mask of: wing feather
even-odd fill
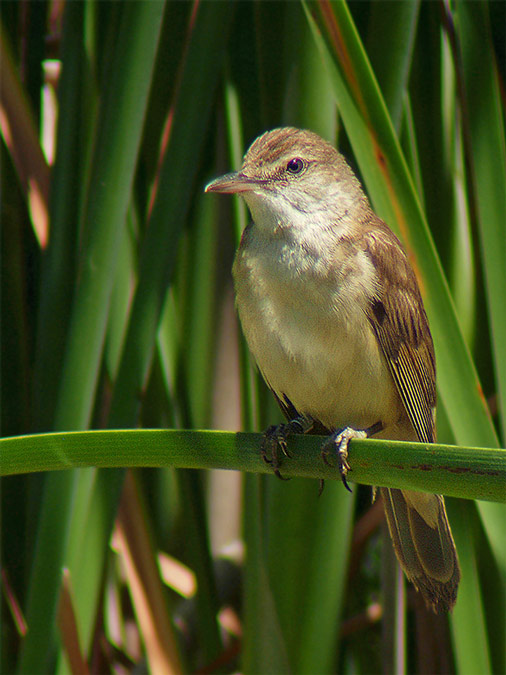
[[[367,251],[383,281],[371,305],[369,319],[381,347],[401,399],[420,442],[435,442],[436,373],[433,343],[419,288],[414,272],[400,243],[393,233],[378,219],[373,230],[367,232],[365,239]]]

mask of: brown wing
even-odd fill
[[[382,287],[371,303],[369,318],[385,357],[400,396],[418,438],[422,442],[435,442],[436,373],[433,344],[418,285],[412,267],[396,238],[380,220],[373,231],[366,234],[366,249],[383,279]],[[381,487],[387,521],[397,558],[406,574],[423,596],[428,606],[438,613],[449,611],[455,605],[460,577],[458,558],[442,496]]]
[[[370,307],[369,318],[385,357],[402,401],[420,442],[435,442],[436,371],[433,343],[421,296],[414,272],[400,243],[393,233],[378,219],[373,230],[366,233],[366,250],[383,280],[382,288],[378,292]]]

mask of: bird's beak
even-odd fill
[[[241,193],[255,190],[257,188],[266,182],[260,179],[249,177],[240,172],[232,172],[217,178],[206,186],[205,192],[230,193]]]

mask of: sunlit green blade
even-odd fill
[[[73,306],[55,426],[61,428],[85,427],[89,420],[106,324],[108,304],[114,278],[116,251],[125,222],[149,88],[149,77],[156,53],[157,39],[163,11],[163,3],[144,4],[133,2],[125,6],[114,56],[108,73],[112,86],[105,90],[100,110],[101,122],[98,127],[92,171],[84,217],[84,234],[85,240],[81,266],[81,276]],[[129,33],[133,24],[136,28],[134,41]],[[81,385],[76,388],[76,379]]]
[[[408,2],[375,2],[371,4],[366,44],[367,52],[386,105],[395,128],[399,130],[401,122],[401,117],[411,68],[413,47],[416,34],[420,0],[416,0]]]
[[[247,564],[245,570],[244,591],[244,651],[242,657],[242,667],[245,673],[292,673],[289,656],[279,621],[278,613],[273,594],[272,583],[269,576],[266,563],[265,536],[265,527],[268,516],[265,512],[261,476],[247,476],[245,483],[245,503],[246,515],[252,515],[244,524],[244,538],[247,551]]]
[[[213,379],[218,317],[217,302],[218,266],[222,259],[218,248],[220,228],[216,218],[218,201],[210,199],[202,192],[197,198],[194,207],[195,218],[185,249],[185,254],[179,257],[183,260],[186,285],[185,302],[180,304],[180,317],[182,342],[181,352],[184,363],[184,378],[187,383],[189,426],[199,428],[210,428],[212,399],[209,394]]]
[[[460,39],[467,111],[469,118],[471,178],[475,194],[479,233],[481,238],[483,269],[486,283],[486,291],[496,372],[497,401],[503,433],[506,433],[506,317],[506,223],[506,158],[504,124],[504,110],[501,106],[499,86],[486,4],[459,2],[457,6],[458,32]]]
[[[273,473],[258,452],[263,435],[242,432],[204,431],[171,429],[149,430],[112,430],[29,435],[0,439],[2,455],[0,474],[6,476],[35,471],[60,471],[65,468],[94,466],[108,468],[143,466],[150,467],[218,468],[266,473]],[[506,504],[506,450],[433,444],[407,443],[399,441],[365,439],[352,441],[350,447],[354,453],[350,460],[353,471],[349,479],[365,484],[437,492],[462,498],[467,497]],[[283,472],[287,477],[340,480],[336,467],[320,462],[323,437],[295,437],[289,439],[293,457],[284,459]]]
[[[448,504],[449,515],[452,521],[452,526],[462,568],[467,572],[463,577],[459,589],[459,597],[452,614],[451,624],[455,643],[455,652],[458,671],[464,673],[492,673],[491,667],[487,631],[478,573],[476,555],[473,549],[473,528],[478,526],[474,505],[464,500],[457,502],[452,502]]]
[[[198,7],[176,99],[169,143],[160,176],[160,181],[147,232],[140,255],[139,268],[139,280],[134,299],[120,367],[115,387],[109,425],[134,424],[138,405],[138,392],[145,382],[151,360],[167,286],[172,274],[177,251],[177,245],[190,205],[192,183],[195,177],[219,72],[225,41],[213,39],[217,30],[225,33],[230,17],[230,8],[227,3],[214,4],[204,3]],[[198,107],[191,104],[198,89],[202,104]]]
[[[483,272],[485,277],[485,295],[488,308],[492,346],[492,357],[495,363],[495,380],[499,421],[504,435],[506,427],[506,362],[504,346],[506,342],[506,322],[503,309],[506,301],[506,217],[506,160],[503,111],[501,106],[496,67],[487,6],[460,2],[456,10],[457,48],[461,57],[457,62],[462,71],[459,75],[463,78],[463,97],[466,151],[472,209],[480,237]],[[492,650],[503,630],[506,611],[506,539],[504,535],[504,523],[506,519],[506,509],[499,504],[480,504],[479,509],[485,530],[501,573],[502,592],[497,593],[496,598],[503,600],[493,607],[487,607],[487,628],[492,658],[496,659],[492,669],[497,671],[505,668],[505,650],[500,655]]]
[[[114,279],[117,244],[124,226],[141,134],[144,115],[163,8],[161,3],[129,3],[123,7],[121,24],[109,70],[110,84],[103,97],[84,220],[85,241],[78,285],[72,309],[55,420],[56,429],[84,428],[89,424],[100,363],[110,293]],[[65,474],[48,477],[40,518],[40,533],[33,566],[27,614],[32,629],[26,639],[20,668],[22,672],[44,672],[49,664],[45,661],[51,654],[60,569],[65,555],[72,514],[73,481],[82,482],[83,498],[87,499],[87,487],[94,483],[89,469],[82,477]],[[53,536],[58,531],[59,552],[55,554]],[[84,515],[87,507],[80,501],[76,506]]]

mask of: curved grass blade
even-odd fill
[[[100,363],[110,293],[114,279],[116,244],[124,226],[141,134],[144,115],[163,8],[161,3],[127,3],[123,8],[120,32],[115,42],[113,59],[109,65],[110,86],[106,91],[102,102],[84,222],[86,241],[83,247],[80,280],[73,303],[55,422],[56,429],[72,429],[86,427],[90,418]],[[57,474],[48,477],[40,517],[39,534],[30,585],[27,615],[31,628],[24,645],[20,667],[21,672],[46,672],[54,644],[53,631],[61,565],[66,554],[72,510],[73,479],[83,482],[84,493],[93,481],[92,475],[73,478],[71,474]],[[73,575],[77,603],[79,598],[76,579]],[[53,537],[57,537],[59,550],[55,551]]]

